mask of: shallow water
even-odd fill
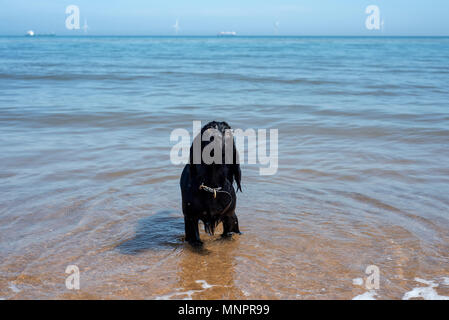
[[[449,296],[449,170],[447,166],[449,155],[449,38],[296,38],[132,37],[44,38],[0,37],[0,299],[108,298],[167,299],[262,299],[443,298]],[[170,132],[177,127],[192,131],[192,121],[226,120],[235,128],[279,128],[279,169],[275,176],[261,176],[257,165],[242,165],[243,193],[238,194],[237,212],[243,234],[228,241],[201,233],[205,249],[196,251],[185,244],[178,180],[183,166],[170,163]],[[80,268],[80,291],[67,290],[65,267],[74,264]],[[368,290],[364,285],[368,265],[376,265],[380,271],[380,289]]]

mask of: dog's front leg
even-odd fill
[[[200,240],[198,224],[199,221],[198,218],[189,217],[185,216],[185,227],[186,241],[187,241],[193,246],[200,246],[202,245],[202,241]]]

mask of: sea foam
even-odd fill
[[[359,295],[358,295],[351,300],[376,300],[375,296],[379,295],[373,290],[371,290]]]
[[[439,285],[433,281],[430,281],[419,278],[418,278],[413,279],[417,282],[427,285],[427,287],[417,287],[405,293],[402,299],[405,300],[409,300],[415,298],[421,298],[425,300],[449,300],[449,296],[445,296],[439,295],[435,289]]]

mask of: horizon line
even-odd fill
[[[44,33],[40,34],[38,33],[33,36],[28,36],[25,34],[0,34],[0,37],[25,37],[29,38],[36,37],[101,37],[216,37],[227,38],[250,37],[449,37],[449,35],[391,35],[380,34],[376,35],[278,35],[272,35],[268,34],[254,35],[249,34],[233,35],[225,36],[217,34],[190,34],[181,35],[159,34],[150,35],[128,34],[81,34],[73,35],[49,33]]]

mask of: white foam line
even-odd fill
[[[434,281],[430,281],[420,278],[416,277],[414,280],[417,282],[428,285],[431,287],[438,287],[438,283],[437,285]]]
[[[211,285],[206,282],[208,281],[202,280],[196,280],[195,282],[201,285],[202,289],[203,290],[195,290],[181,291],[161,296],[157,297],[156,296],[156,300],[168,300],[174,298],[172,297],[181,296],[188,296],[182,299],[184,300],[193,300],[192,295],[195,293],[203,292],[204,291],[217,285]],[[176,289],[179,290],[181,289]]]
[[[190,291],[178,292],[177,292],[170,294],[157,297],[156,296],[156,300],[167,300],[171,299],[176,296],[182,296],[186,295],[188,297],[186,297],[181,300],[192,300],[192,295],[197,292],[201,292],[204,290],[188,290]]]
[[[443,281],[442,284],[445,285],[449,285],[449,277],[443,277]]]
[[[376,300],[375,296],[377,296],[377,295],[376,291],[372,290],[371,290],[359,295],[358,295],[351,300]]]
[[[402,299],[405,300],[409,300],[413,298],[421,298],[425,300],[449,300],[449,296],[445,296],[439,295],[435,289],[439,285],[434,282],[418,278],[413,279],[417,282],[428,285],[428,287],[421,287],[413,288],[412,290],[405,293]]]
[[[216,285],[211,285],[206,282],[208,281],[202,280],[196,280],[195,282],[199,284],[201,284],[202,288],[204,289],[208,289],[213,287]]]
[[[14,293],[18,293],[22,291],[21,290],[17,288],[17,287],[14,283],[10,283],[9,287]]]

